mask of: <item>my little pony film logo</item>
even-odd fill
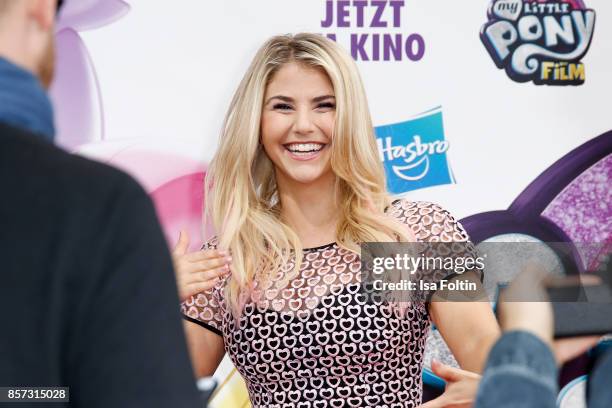
[[[446,154],[449,148],[449,142],[445,140],[442,119],[442,111],[439,107],[422,114],[415,118],[404,122],[389,125],[381,126],[375,128],[380,159],[384,164],[387,180],[387,189],[393,194],[399,194],[418,189],[436,185],[455,183],[447,159]]]
[[[518,82],[532,81],[537,85],[582,85],[585,80],[585,67],[581,60],[587,53],[593,36],[595,21],[595,10],[587,9],[582,0],[494,0],[490,7],[488,14],[489,20],[482,28],[480,37],[498,68],[505,69],[510,78]]]

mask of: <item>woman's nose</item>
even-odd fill
[[[294,128],[296,133],[303,134],[308,134],[313,132],[314,128],[313,118],[311,116],[311,112],[306,110],[299,110],[296,114]]]

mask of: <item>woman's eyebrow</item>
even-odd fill
[[[335,99],[335,96],[333,95],[322,95],[324,96],[319,96],[312,99],[312,100],[314,103],[329,99]]]
[[[267,104],[273,100],[276,99],[278,99],[285,102],[289,102],[290,103],[294,101],[293,98],[286,96],[280,95],[276,95],[266,99],[268,100],[264,103]]]
[[[276,95],[267,99],[265,103],[266,105],[272,101],[272,100],[276,99],[280,100],[284,102],[293,103],[294,99],[290,97],[282,95]],[[335,99],[335,95],[324,95],[313,98],[312,101],[314,103],[320,102],[329,99]]]

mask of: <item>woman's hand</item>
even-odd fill
[[[184,301],[193,295],[210,289],[214,287],[218,281],[230,272],[230,264],[232,259],[226,251],[218,250],[204,250],[188,253],[189,243],[189,237],[186,231],[182,230],[180,233],[178,242],[172,254],[180,301]]]
[[[444,393],[440,396],[422,405],[421,408],[467,408],[471,407],[476,398],[478,387],[481,377],[480,375],[467,371],[445,365],[433,359],[431,367],[433,373],[442,378],[446,383],[446,387]]]

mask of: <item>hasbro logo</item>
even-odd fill
[[[375,129],[380,160],[384,163],[386,174],[388,191],[393,194],[400,194],[414,190],[437,185],[455,183],[446,155],[449,147],[449,142],[445,140],[441,107],[438,107],[422,114],[408,121],[377,127]]]

